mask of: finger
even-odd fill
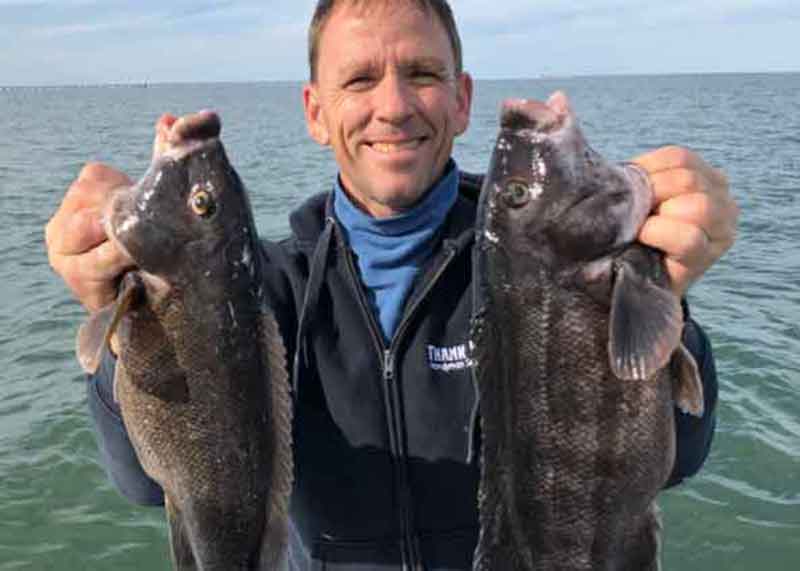
[[[58,212],[67,214],[88,207],[92,207],[105,203],[110,193],[120,187],[131,185],[132,181],[127,175],[113,168],[101,163],[87,163],[82,169],[77,178],[67,191]]]
[[[51,263],[56,272],[60,274],[77,299],[90,311],[94,311],[104,306],[112,301],[116,295],[116,286],[119,276],[126,270],[133,267],[132,260],[114,244],[107,240],[99,246],[81,255],[67,256],[56,256],[51,259]]]
[[[165,113],[160,117],[155,126],[155,137],[153,151],[154,157],[163,153],[169,145],[168,141],[170,131],[177,119],[173,114]]]
[[[672,289],[678,297],[682,297],[686,292],[694,281],[699,277],[692,268],[687,266],[680,262],[668,257],[664,257],[664,262],[667,273],[670,278],[670,282]]]
[[[117,296],[118,288],[117,289],[118,280],[110,280],[106,281],[88,282],[85,281],[80,283],[80,289],[71,288],[75,296],[87,311],[91,312],[95,312],[105,307],[113,302]]]
[[[729,222],[731,218],[726,201],[715,200],[712,196],[698,192],[694,192],[675,197],[660,204],[656,211],[658,215],[700,227],[712,241],[720,240],[726,238],[731,232]]]
[[[46,232],[48,247],[51,255],[74,255],[83,253],[97,246],[107,239],[106,233],[101,221],[101,210],[97,208],[88,208],[72,213],[69,217],[63,216],[49,224]]]
[[[54,243],[58,242],[58,249],[64,251],[65,245],[59,241],[66,239],[65,233],[81,232],[83,223],[88,225],[89,236],[85,238],[90,247],[98,242],[99,230],[96,226],[99,222],[99,213],[104,211],[106,205],[115,191],[120,188],[128,186],[133,182],[123,173],[100,163],[88,163],[81,171],[78,177],[67,191],[58,209],[48,222],[45,228],[45,237],[48,248],[53,247]],[[76,221],[71,220],[75,215],[85,210],[91,212],[83,219]],[[65,251],[73,251],[68,246]]]
[[[84,254],[74,258],[82,275],[86,276],[88,280],[114,280],[124,271],[130,268],[134,265],[132,259],[112,241],[108,240]]]
[[[697,170],[703,172],[715,170],[696,153],[684,147],[676,146],[666,146],[644,154],[639,156],[632,161],[647,171],[651,176],[657,173],[674,169],[682,169]]]
[[[638,238],[641,243],[662,251],[667,257],[688,267],[705,266],[709,253],[711,240],[702,228],[692,224],[658,215],[648,218],[642,228]]]
[[[661,216],[652,216],[645,223],[639,235],[639,241],[644,244],[660,250],[664,253],[664,263],[673,291],[679,296],[684,295],[693,281],[703,274],[713,262],[715,258],[711,248],[709,239],[703,230],[696,226],[677,221]]]
[[[710,172],[710,176],[715,184],[727,190],[729,187],[729,178],[722,169],[712,168]]]
[[[161,132],[162,130],[166,133],[178,119],[176,116],[170,113],[163,113],[159,118],[156,123],[156,131]]]
[[[114,280],[120,273],[133,266],[133,262],[113,241],[105,241],[90,250],[80,254],[72,255],[64,255],[58,254],[51,256],[51,263],[56,271],[69,283],[74,286],[78,283]]]
[[[661,204],[681,195],[692,193],[696,193],[715,194],[716,192],[708,178],[700,171],[683,168],[677,168],[658,172],[649,176],[653,191],[655,204]]]

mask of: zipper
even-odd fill
[[[414,568],[414,564],[419,558],[413,546],[413,537],[410,507],[410,500],[407,469],[404,455],[400,440],[398,405],[397,391],[394,372],[395,367],[393,355],[391,349],[385,349],[383,353],[383,387],[384,401],[395,473],[397,474],[398,487],[397,494],[400,513],[401,530],[403,539],[401,543],[402,564],[404,571]]]
[[[456,255],[457,251],[456,247],[447,243],[445,257],[434,274],[425,286],[422,292],[417,296],[409,310],[405,312],[398,326],[391,344],[390,348],[393,352],[409,325],[412,318],[421,304],[425,299],[443,274]]]
[[[382,366],[382,371],[384,404],[391,455],[395,474],[399,474],[400,485],[396,495],[400,510],[400,519],[402,540],[400,546],[403,570],[416,569],[414,562],[419,560],[419,555],[415,556],[411,535],[407,476],[407,470],[402,469],[404,465],[402,449],[399,443],[396,420],[397,408],[394,392],[391,388],[394,384],[394,361],[391,350],[385,347],[382,334],[378,331],[378,326],[363,289],[357,278],[358,273],[350,250],[346,246],[337,225],[337,241],[339,248],[344,254],[351,286],[356,293],[362,313],[365,318]]]
[[[405,439],[404,421],[405,417],[398,385],[395,381],[395,353],[410,323],[421,305],[456,255],[456,249],[448,243],[445,257],[420,294],[416,297],[408,311],[404,313],[388,349],[384,350],[384,378],[388,403],[387,414],[389,414],[397,452],[397,466],[400,478],[400,498],[405,540],[403,548],[403,571],[417,571],[423,569],[420,541],[414,524],[413,506],[407,458],[405,451],[407,447]]]
[[[338,224],[334,221],[339,249],[344,252],[349,279],[358,299],[376,349],[382,364],[384,403],[389,439],[390,449],[399,483],[398,498],[401,516],[401,529],[403,538],[401,544],[402,565],[403,571],[421,571],[423,566],[419,538],[416,532],[413,519],[409,472],[405,451],[406,447],[404,425],[401,413],[399,389],[395,380],[395,353],[412,319],[420,306],[455,257],[458,250],[451,244],[445,243],[446,253],[444,259],[407,312],[405,312],[387,349],[363,289],[357,278],[358,273],[351,253],[344,243]]]

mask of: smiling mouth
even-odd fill
[[[370,148],[379,153],[384,154],[390,154],[405,151],[412,151],[417,149],[428,139],[425,137],[421,137],[404,141],[390,142],[373,142],[369,144]]]

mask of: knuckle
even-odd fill
[[[46,248],[48,255],[54,257],[57,253],[61,253],[64,245],[63,242],[63,220],[59,219],[54,216],[47,224],[44,231]]]
[[[701,220],[712,221],[718,219],[718,205],[708,194],[694,194],[692,197],[694,209]]]
[[[96,256],[94,261],[98,267],[104,269],[114,267],[118,262],[118,252],[111,242],[107,242],[96,249]]]
[[[700,190],[703,186],[700,175],[694,170],[686,168],[683,168],[678,171],[678,185],[682,190],[696,192]]]
[[[82,290],[83,283],[76,274],[75,269],[68,264],[59,264],[55,270],[58,276],[60,276],[63,281],[76,297],[80,297]]]
[[[690,151],[684,147],[677,145],[670,145],[664,148],[665,158],[666,156],[673,165],[678,166],[689,164],[690,160]]]
[[[707,247],[708,239],[704,231],[700,228],[696,226],[692,226],[685,234],[685,255],[688,257],[695,257],[701,254]]]
[[[85,164],[79,174],[76,182],[85,181],[92,181],[101,178],[108,169],[104,164],[92,161]]]

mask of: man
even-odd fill
[[[303,550],[323,569],[469,569],[477,535],[476,491],[480,468],[466,460],[468,445],[476,433],[470,419],[476,400],[467,361],[462,358],[469,331],[471,246],[479,178],[461,173],[450,157],[454,139],[468,127],[473,84],[461,66],[461,46],[446,0],[319,0],[310,29],[311,82],[302,90],[308,128],[315,141],[333,149],[340,171],[333,190],[313,197],[291,216],[292,235],[281,243],[264,243],[268,289],[292,360],[295,389],[295,487],[292,498],[292,518],[297,534],[292,560]],[[659,204],[641,232],[640,241],[664,251],[675,291],[679,296],[732,245],[738,213],[722,174],[685,149],[670,147],[636,159],[650,174]],[[46,230],[50,262],[87,309],[94,311],[114,299],[116,280],[131,264],[105,237],[98,219],[113,189],[130,182],[123,174],[103,165],[87,165],[69,190]],[[142,504],[160,504],[162,493],[141,471],[112,397],[113,356],[108,353],[98,374],[89,380],[89,401],[103,458],[112,479],[127,498]],[[717,385],[710,345],[698,325],[688,319],[683,339],[700,364],[706,392],[706,415],[699,420],[677,413],[678,450],[671,485],[696,472],[707,456],[713,430]],[[176,120],[165,116],[157,126],[158,137],[167,137]]]

